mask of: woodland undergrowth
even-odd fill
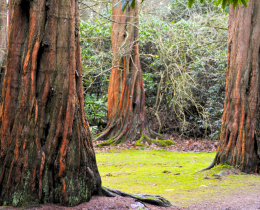
[[[139,42],[141,63],[146,99],[150,128],[159,133],[171,135],[181,135],[195,138],[208,137],[218,140],[221,123],[221,116],[223,112],[223,105],[225,89],[226,52],[228,8],[224,11],[210,2],[200,3],[195,3],[194,7],[188,8],[187,0],[171,0],[161,1],[157,0],[153,2],[161,7],[155,7],[151,4],[144,1],[140,8],[140,38]],[[103,2],[92,7],[88,1],[83,1],[81,13],[80,30],[83,68],[84,70],[83,79],[85,95],[85,111],[93,133],[98,133],[107,125],[107,92],[112,64],[112,53],[110,37],[111,33],[110,21],[111,11],[111,4]],[[86,3],[90,7],[83,7]]]

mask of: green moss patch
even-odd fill
[[[107,152],[97,152],[97,160],[100,173],[102,177],[102,182],[104,186],[116,189],[130,193],[141,194],[152,194],[162,196],[169,200],[172,204],[182,206],[188,206],[193,203],[197,203],[201,202],[210,201],[217,199],[218,195],[222,195],[236,191],[242,190],[244,187],[252,185],[260,185],[260,180],[258,175],[246,175],[234,169],[227,166],[218,166],[209,171],[197,172],[211,163],[216,153],[178,153],[160,150],[155,151],[137,150],[119,150]]]
[[[147,137],[144,139],[145,138],[141,138],[141,139],[136,141],[135,146],[143,146],[145,145],[145,141],[146,142],[151,145],[151,144],[155,144],[160,147],[165,147],[169,146],[174,145],[174,141],[170,140],[162,140],[152,139]]]

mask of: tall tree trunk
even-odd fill
[[[101,193],[101,180],[97,167],[88,124],[85,120],[82,81],[82,72],[79,40],[78,13],[78,0],[9,0],[9,9],[10,15],[8,40],[7,69],[3,89],[3,100],[0,111],[0,205],[16,205],[33,202],[49,202],[60,203],[71,206],[76,205],[81,202],[88,201],[94,193]]]
[[[3,80],[5,72],[6,57],[7,45],[7,27],[8,29],[7,20],[7,13],[8,9],[7,5],[6,0],[0,0],[0,97],[1,95],[1,89],[3,84]]]
[[[260,0],[250,0],[247,7],[239,6],[234,10],[230,5],[229,29],[228,44],[228,63],[226,85],[226,94],[225,99],[219,150],[215,159],[216,164],[228,164],[236,167],[247,173],[259,171],[260,155],[260,142],[259,129],[260,117],[259,113],[260,97],[259,73],[260,59]]]
[[[141,134],[144,139],[145,136],[148,140],[152,133],[149,128],[146,115],[145,100],[145,95],[143,83],[142,74],[140,63],[138,41],[139,30],[138,5],[138,1],[135,1],[135,8],[127,7],[123,13],[120,5],[112,8],[112,32],[111,36],[113,56],[113,68],[111,73],[108,94],[108,123],[105,129],[95,140],[110,140],[109,142],[113,144],[117,144],[124,141],[130,141],[135,140],[137,134]],[[117,0],[113,0],[113,6],[119,1]]]

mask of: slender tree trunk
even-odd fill
[[[130,141],[135,140],[136,135],[140,133],[143,137],[147,137],[152,134],[149,128],[146,115],[145,100],[145,95],[139,56],[138,37],[139,32],[138,1],[136,1],[135,8],[127,7],[123,13],[120,5],[112,8],[112,32],[111,36],[113,56],[113,65],[114,67],[111,73],[108,94],[108,123],[105,129],[95,140],[111,140],[108,142],[115,144],[125,141]],[[117,0],[113,0],[113,5],[119,1]]]
[[[0,205],[18,205],[33,202],[49,202],[60,203],[71,206],[76,205],[81,202],[88,201],[94,193],[101,193],[101,180],[97,167],[88,124],[85,120],[82,81],[82,73],[78,28],[78,0],[9,0],[9,7],[10,15],[8,40],[7,69],[3,89],[3,100],[0,111]]]
[[[5,72],[6,67],[5,66],[6,62],[7,40],[7,31],[8,27],[7,22],[7,13],[8,9],[7,5],[6,0],[0,0],[0,88],[1,90],[1,88],[3,84],[3,80]],[[0,97],[1,95],[2,91],[0,90]]]
[[[226,94],[225,99],[221,133],[219,151],[215,159],[216,164],[228,164],[236,167],[247,173],[259,171],[260,155],[259,116],[260,88],[259,82],[260,50],[260,0],[250,0],[247,7],[239,6],[234,10],[231,5],[230,9],[229,26],[228,49],[228,63],[226,85]]]
[[[2,66],[5,61],[6,54],[7,42],[7,5],[6,0],[0,0],[0,66]]]

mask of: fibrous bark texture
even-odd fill
[[[3,99],[0,111],[0,205],[19,205],[34,202],[52,202],[72,206],[88,200],[95,193],[101,193],[101,180],[97,167],[88,124],[85,120],[82,81],[82,73],[78,28],[78,0],[9,0],[9,10],[10,14],[8,40],[7,68],[3,88]]]
[[[216,164],[228,164],[236,167],[247,173],[259,171],[260,144],[259,143],[259,107],[260,97],[259,93],[260,89],[259,80],[260,44],[260,1],[256,0],[250,0],[247,7],[239,6],[234,10],[231,5],[230,10],[229,25],[228,48],[228,61],[226,85],[226,92],[223,115],[219,151],[215,159]]]
[[[110,140],[110,143],[117,144],[124,141],[131,141],[135,139],[137,132],[144,136],[150,135],[151,131],[149,129],[146,113],[145,104],[145,95],[139,56],[138,39],[139,27],[138,8],[138,1],[136,1],[135,8],[127,7],[123,13],[121,9],[121,5],[113,7],[112,14],[112,32],[111,36],[113,56],[113,68],[111,73],[108,94],[108,124],[104,131],[95,140]],[[113,4],[117,4],[118,0],[113,0]]]

